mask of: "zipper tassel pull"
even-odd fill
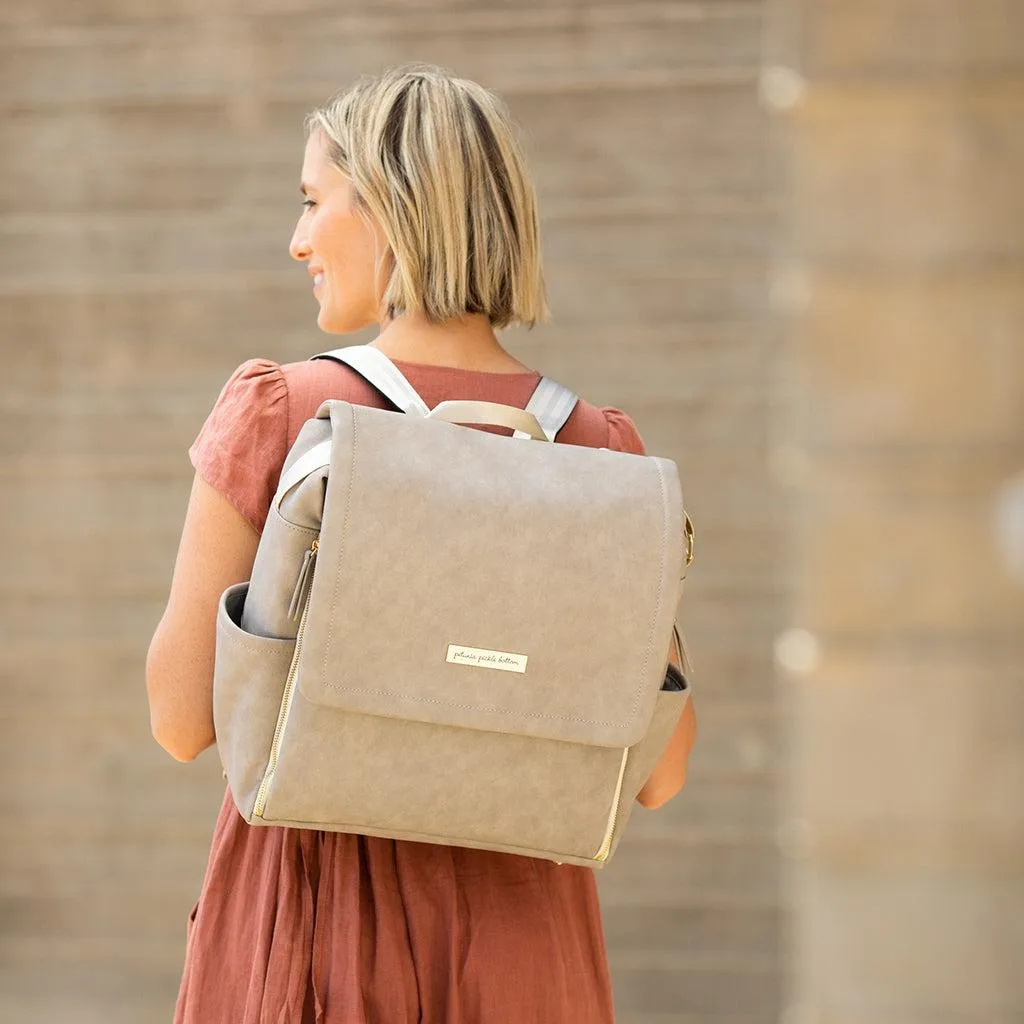
[[[293,620],[298,619],[308,597],[318,546],[318,540],[313,540],[310,548],[306,550],[290,602],[288,610],[288,617]]]

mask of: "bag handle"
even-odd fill
[[[426,419],[436,419],[458,424],[476,424],[504,426],[541,441],[549,441],[536,416],[517,407],[483,401],[459,400],[447,400],[441,402],[426,414]]]

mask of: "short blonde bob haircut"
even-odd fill
[[[389,318],[410,311],[422,311],[431,322],[441,322],[469,313],[483,313],[495,329],[519,322],[530,327],[548,319],[536,197],[515,126],[503,102],[483,87],[432,64],[412,63],[389,69],[377,77],[364,76],[306,117],[306,132],[322,131],[329,158],[353,184],[358,209],[372,216],[386,236],[392,261],[381,299]]]

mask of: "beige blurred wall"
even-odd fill
[[[300,360],[330,343],[315,328],[313,299],[285,249],[298,208],[304,111],[360,73],[414,58],[440,62],[501,92],[524,127],[540,193],[554,323],[507,339],[519,357],[575,386],[591,401],[622,406],[635,417],[651,451],[678,459],[699,538],[685,620],[699,669],[700,740],[687,790],[662,812],[636,811],[629,835],[599,881],[622,1022],[774,1022],[781,1003],[778,854],[775,847],[777,738],[770,642],[785,618],[776,551],[779,532],[765,460],[773,350],[765,319],[765,274],[772,209],[765,190],[767,116],[757,103],[761,3],[447,4],[255,0],[247,5],[134,0],[42,1],[31,6],[0,4],[0,417],[0,471],[8,504],[2,521],[1,663],[6,695],[0,763],[0,1020],[121,1023],[168,1020],[184,954],[185,918],[197,894],[223,785],[215,750],[181,766],[150,740],[143,675],[146,646],[164,604],[191,476],[186,451],[230,370],[250,356]]]
[[[764,95],[772,122],[773,177],[781,207],[770,281],[780,340],[771,463],[787,509],[792,630],[778,645],[787,759],[780,837],[787,856],[783,893],[789,911],[786,1024],[1007,1024],[1024,1020],[1024,296],[1024,4],[1009,1],[772,0],[766,14]]]
[[[413,58],[437,61],[500,91],[523,126],[540,191],[554,323],[506,338],[520,358],[635,417],[650,451],[677,459],[699,541],[683,612],[696,663],[700,733],[686,790],[661,812],[637,810],[616,859],[599,876],[620,1020],[626,1024],[1010,1024],[1024,1018],[1022,603],[1021,473],[1024,469],[1024,206],[1024,14],[1013,0],[907,0],[477,5],[263,0],[241,5],[116,0],[0,6],[0,473],[8,503],[0,524],[0,665],[5,695],[0,763],[0,1020],[121,1023],[168,1020],[223,782],[214,750],[180,766],[150,740],[143,677],[144,650],[164,603],[191,473],[185,452],[227,375],[244,358],[300,359],[324,347],[303,276],[284,252],[297,208],[302,113],[357,74]]]

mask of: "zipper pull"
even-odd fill
[[[308,597],[313,574],[313,570],[318,549],[318,540],[314,539],[305,553],[288,609],[288,617],[293,620],[298,619]]]

